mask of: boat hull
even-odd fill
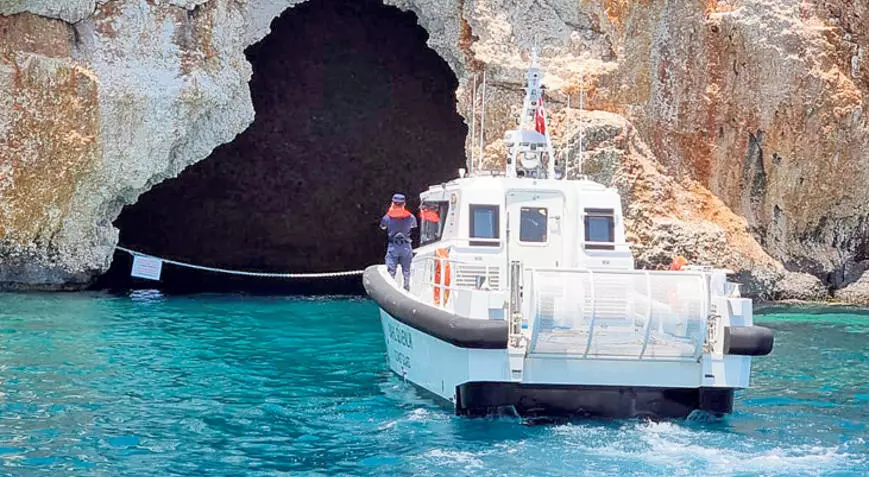
[[[615,385],[549,384],[513,382],[509,378],[507,350],[462,348],[437,338],[404,323],[381,309],[381,319],[387,351],[389,366],[392,372],[451,407],[457,415],[478,416],[509,414],[522,417],[661,418],[682,418],[698,410],[721,416],[732,411],[734,389],[697,387],[687,388]]]
[[[458,385],[471,381],[474,377],[499,382],[507,380],[506,371],[507,349],[489,349],[460,347],[415,328],[397,319],[385,311],[381,310],[381,319],[387,351],[387,357],[390,369],[399,376],[442,399],[455,405]]]
[[[600,418],[675,418],[686,417],[695,411],[702,411],[718,416],[732,412],[733,389],[689,388],[665,388],[618,386],[556,385],[531,384],[507,382],[469,382],[458,386],[456,410],[457,414],[471,416],[511,413],[524,417],[577,417]]]

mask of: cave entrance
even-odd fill
[[[138,202],[125,208],[114,224],[120,229],[120,244],[152,255],[214,267],[271,272],[311,272],[356,269],[382,261],[386,243],[377,225],[393,192],[405,192],[410,200],[429,185],[452,179],[463,165],[466,128],[455,107],[456,77],[443,59],[426,45],[427,35],[413,14],[369,0],[313,0],[287,10],[272,22],[272,32],[245,52],[254,69],[250,87],[256,115],[254,123],[234,140],[215,149],[209,157],[142,195]],[[270,292],[337,293],[361,292],[360,277],[324,282],[238,278],[164,265],[162,282],[137,283],[144,286],[185,291],[241,289]],[[136,286],[129,278],[130,256],[117,252],[111,269],[97,284],[104,288]]]

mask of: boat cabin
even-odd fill
[[[423,300],[471,318],[503,318],[509,285],[507,279],[509,267],[517,266],[517,282],[522,283],[523,270],[569,269],[574,270],[633,270],[633,257],[626,241],[620,196],[616,190],[586,179],[566,180],[564,170],[559,170],[548,131],[543,105],[542,76],[536,62],[536,52],[532,52],[532,65],[526,75],[526,92],[517,129],[505,132],[504,143],[509,153],[502,171],[474,171],[466,177],[462,170],[458,179],[431,187],[420,195],[420,241],[412,266],[411,293]]]
[[[620,197],[615,190],[587,180],[566,181],[550,179],[514,178],[481,175],[462,178],[430,188],[421,194],[420,219],[420,245],[415,251],[411,292],[415,295],[435,299],[435,294],[423,289],[437,286],[453,289],[506,292],[506,277],[510,263],[519,262],[522,268],[550,269],[627,270],[634,269],[632,254],[626,242]],[[483,318],[496,318],[503,310],[505,296],[494,299],[495,309],[477,310],[469,315]],[[464,300],[457,295],[452,305],[461,306]]]

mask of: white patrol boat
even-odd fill
[[[431,188],[421,194],[421,245],[415,250],[409,293],[380,265],[369,267],[362,276],[366,290],[379,306],[391,371],[440,398],[461,415],[511,414],[520,416],[683,417],[698,409],[718,416],[732,411],[734,390],[749,386],[751,357],[770,353],[774,341],[770,330],[752,325],[752,302],[739,296],[738,286],[727,281],[726,271],[691,267],[681,271],[636,270],[625,235],[620,196],[617,191],[592,181],[558,179],[551,143],[544,128],[526,129],[542,116],[540,73],[535,61],[527,74],[526,95],[518,129],[505,134],[509,154],[504,171],[480,171]]]

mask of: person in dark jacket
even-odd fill
[[[387,230],[388,244],[385,260],[390,275],[394,278],[399,264],[401,267],[404,280],[403,286],[408,291],[410,286],[410,276],[412,255],[411,230],[417,227],[417,220],[406,208],[405,196],[401,194],[394,194],[388,211],[382,218],[380,224],[381,229]]]

